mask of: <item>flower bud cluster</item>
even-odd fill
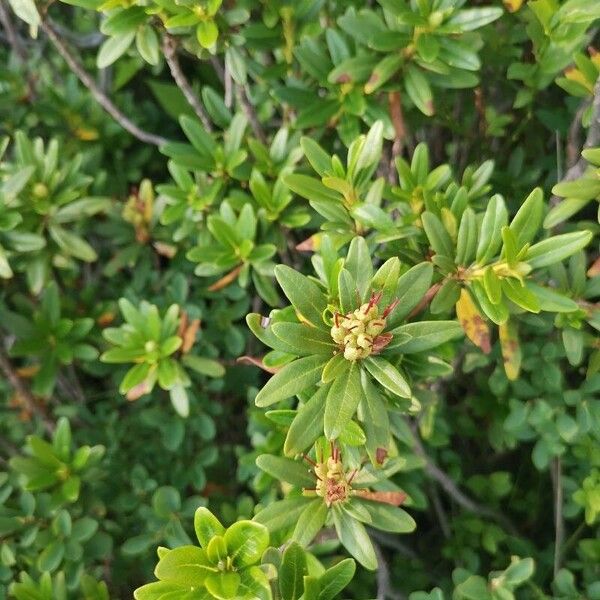
[[[333,327],[331,329],[331,337],[344,353],[344,358],[351,361],[364,359],[379,349],[378,338],[381,338],[386,325],[386,317],[395,305],[390,306],[380,315],[377,303],[382,295],[373,295],[368,303],[364,304],[359,308],[345,315],[336,314]]]

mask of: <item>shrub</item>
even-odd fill
[[[600,342],[600,260],[598,256],[600,181],[600,63],[596,49],[600,9],[590,0],[380,0],[376,2],[159,0],[0,0],[0,105],[3,110],[0,182],[0,599],[47,600],[134,598],[138,600],[310,600],[407,598],[413,600],[600,599]]]

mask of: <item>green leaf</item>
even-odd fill
[[[353,579],[356,569],[356,565],[354,560],[347,558],[326,570],[319,578],[320,592],[318,596],[318,600],[334,600]]]
[[[344,511],[342,507],[335,505],[333,509],[333,516],[335,527],[338,537],[343,545],[354,558],[364,567],[369,570],[375,570],[377,567],[377,560],[373,546],[364,526],[358,521]]]
[[[483,279],[483,283],[486,293],[492,304],[499,304],[502,298],[502,284],[500,278],[495,273],[491,266],[488,266],[485,270]]]
[[[304,588],[303,581],[304,577],[307,573],[307,564],[305,552],[298,543],[292,542],[286,549],[283,554],[281,565],[278,574],[280,591],[282,600],[299,600],[303,594]]]
[[[283,341],[299,355],[304,356],[319,354],[327,355],[329,358],[334,352],[336,347],[329,333],[323,330],[304,324],[300,324],[284,322],[281,322],[272,324],[271,329],[277,338]]]
[[[10,5],[15,14],[29,25],[35,29],[40,24],[40,17],[34,0],[9,0]]]
[[[378,453],[380,449],[387,450],[390,439],[390,431],[389,418],[386,405],[376,386],[371,381],[367,373],[363,371],[361,374],[361,381],[364,394],[358,409],[358,415],[359,419],[363,425],[367,439],[366,442],[366,449],[370,459],[373,464],[380,464],[380,459]]]
[[[325,357],[319,355],[317,356],[309,356],[300,358],[283,367],[283,369],[275,374],[259,392],[254,400],[257,407],[265,407],[280,401],[294,396],[304,390],[320,382],[322,369],[327,361]]]
[[[307,137],[302,137],[300,140],[300,144],[307,159],[315,171],[322,177],[331,172],[331,158],[319,144],[311,138]]]
[[[328,508],[323,498],[318,497],[308,503],[298,518],[294,531],[292,535],[292,539],[302,546],[308,546],[313,540],[325,524],[328,513]],[[312,486],[314,489],[314,480]]]
[[[572,312],[579,309],[578,303],[566,296],[546,287],[542,287],[529,281],[525,283],[528,290],[535,294],[539,302],[540,310],[551,312]]]
[[[184,386],[179,384],[175,384],[169,391],[171,402],[173,406],[176,411],[181,417],[185,418],[189,416],[189,398]]]
[[[592,240],[593,234],[589,231],[577,231],[575,232],[558,235],[542,241],[530,247],[524,259],[533,269],[537,269],[548,266],[561,261],[583,248]]]
[[[498,7],[484,7],[480,8],[474,8],[459,10],[454,14],[445,22],[444,27],[449,29],[453,32],[464,32],[478,29],[496,20],[502,16],[503,10]]]
[[[49,225],[48,230],[52,238],[65,254],[87,262],[92,262],[97,259],[97,255],[94,249],[84,240],[78,236],[56,225]]]
[[[404,378],[396,368],[383,357],[369,356],[363,361],[366,368],[371,375],[385,388],[397,396],[404,398],[410,398],[412,393],[408,384]]]
[[[310,474],[308,467],[304,463],[287,458],[266,454],[262,454],[256,458],[256,465],[277,480],[286,482],[301,488],[305,487],[309,488],[315,485],[315,479]]]
[[[582,200],[591,200],[600,196],[600,179],[596,178],[588,178],[584,177],[573,181],[569,181],[561,182],[555,185],[552,190],[552,193],[561,197],[574,198]]]
[[[352,418],[361,399],[362,391],[360,383],[360,371],[357,362],[353,362],[349,369],[338,376],[332,383],[327,396],[324,419],[324,432],[327,439],[332,440],[336,439],[340,434],[346,425]]]
[[[475,257],[477,247],[478,233],[479,233],[475,214],[472,208],[467,207],[464,212],[461,219],[457,236],[456,261],[457,265],[468,266]]]
[[[241,578],[238,573],[229,571],[211,574],[206,578],[205,583],[207,591],[219,600],[228,600],[240,597],[236,595],[240,586]]]
[[[159,61],[160,52],[158,38],[152,26],[146,26],[138,29],[136,36],[136,48],[144,60],[146,62],[151,65],[156,65]]]
[[[186,588],[197,587],[203,586],[206,577],[212,573],[217,571],[209,562],[205,551],[195,546],[188,545],[181,546],[169,551],[159,561],[155,570],[155,574],[158,579],[179,585]]]
[[[135,29],[106,39],[100,48],[97,57],[96,63],[98,69],[103,69],[111,65],[127,51],[133,42],[136,34]]]
[[[304,451],[312,445],[323,432],[323,423],[325,408],[325,403],[328,391],[328,386],[321,386],[317,391],[297,412],[287,434],[284,445],[284,452],[286,456],[294,456]]]
[[[343,372],[349,369],[351,364],[350,361],[345,359],[343,353],[340,352],[336,354],[328,361],[323,369],[321,380],[324,383],[329,383],[339,376]]]
[[[410,533],[416,529],[416,523],[412,517],[403,509],[389,504],[356,498],[351,501],[357,503],[365,508],[369,513],[371,517],[371,525],[376,528],[385,531],[396,533]]]
[[[304,497],[294,497],[278,501],[270,504],[257,513],[253,520],[264,525],[273,533],[282,529],[286,529],[296,524],[300,516],[304,510],[309,500]]]
[[[497,304],[493,304],[489,299],[482,283],[476,280],[471,282],[470,288],[478,302],[485,315],[498,325],[505,323],[507,321],[509,314],[505,303],[501,302]]]
[[[199,44],[204,48],[211,48],[216,42],[218,38],[219,32],[217,25],[213,20],[204,20],[197,25],[196,34]]]
[[[65,549],[64,543],[60,540],[54,540],[47,545],[42,551],[38,557],[36,568],[41,572],[51,572],[55,571],[63,560]]]
[[[185,354],[182,359],[183,364],[193,370],[200,374],[215,378],[223,377],[225,373],[225,368],[218,361],[204,357]]]
[[[507,225],[508,213],[502,196],[496,194],[489,201],[481,226],[476,254],[476,259],[477,263],[484,265],[497,254],[502,244],[502,228]]]
[[[224,534],[229,556],[232,560],[233,565],[238,568],[245,567],[255,564],[259,561],[263,553],[267,548],[269,544],[269,533],[265,526],[253,521],[238,521],[229,527]]]
[[[432,248],[436,254],[452,259],[454,258],[454,249],[452,241],[444,226],[438,217],[433,213],[427,211],[422,214],[423,226]]]
[[[535,313],[540,312],[540,304],[535,294],[530,291],[517,280],[510,278],[504,278],[502,281],[502,290],[511,301],[527,311]]]
[[[417,108],[424,114],[431,117],[435,112],[434,107],[432,90],[426,78],[423,74],[417,67],[411,65],[406,69],[405,76],[405,84],[408,95]]]
[[[406,354],[421,352],[434,348],[450,340],[463,336],[463,331],[459,323],[455,321],[422,321],[403,325],[392,331],[392,335],[407,333],[411,338],[405,341],[401,340],[399,344],[394,344],[394,338],[387,348],[392,349],[401,353]]]
[[[356,284],[361,303],[366,301],[366,295],[370,287],[371,280],[373,276],[372,261],[370,251],[364,238],[360,237],[355,237],[351,241],[346,258],[344,262],[344,269],[348,271]]]
[[[356,280],[353,277],[348,270],[342,268],[339,273],[338,278],[338,285],[339,307],[342,313],[346,314],[352,311],[360,302]]]
[[[211,539],[216,536],[223,536],[225,529],[218,519],[205,507],[199,507],[196,511],[194,517],[194,527],[197,538],[202,548],[206,549]]]
[[[423,262],[412,267],[399,278],[396,294],[398,305],[388,317],[387,322],[388,328],[392,328],[404,320],[419,303],[431,285],[431,281],[433,276],[433,265],[429,262]]]
[[[534,238],[541,225],[544,210],[543,193],[542,189],[538,187],[533,190],[525,200],[512,220],[510,225],[510,229],[517,239],[517,244],[519,251],[526,243],[530,243]]]
[[[314,325],[321,328],[325,328],[322,315],[327,306],[327,299],[315,283],[303,275],[291,268],[285,265],[277,265],[275,268],[275,275],[279,284],[287,297],[300,315]]]

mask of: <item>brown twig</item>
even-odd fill
[[[592,115],[591,122],[583,148],[584,149],[597,146],[600,142],[600,78],[594,87],[594,93],[591,105],[592,107]],[[580,156],[576,163],[569,168],[561,181],[564,182],[576,180],[584,174],[588,164],[586,160]],[[550,206],[557,204],[563,199],[554,195],[550,199]],[[568,148],[569,155],[574,153],[573,148]],[[578,118],[576,113],[576,120]]]
[[[168,140],[162,137],[143,130],[136,125],[124,114],[121,111],[99,87],[95,81],[71,52],[68,47],[52,26],[46,17],[42,16],[40,24],[40,28],[44,31],[51,42],[61,56],[98,103],[118,124],[140,141],[158,146],[165,144]]]
[[[392,160],[393,160],[402,153],[407,133],[406,125],[404,119],[400,91],[394,91],[389,93],[388,97],[389,111],[395,134],[394,141],[392,147]]]
[[[181,68],[177,55],[177,43],[175,39],[166,32],[163,37],[163,52],[168,66],[174,81],[183,94],[188,103],[192,108],[202,123],[205,129],[209,132],[213,131],[212,125],[209,117],[200,100],[194,92],[187,78]]]
[[[414,446],[413,448],[416,454],[425,460],[425,470],[428,475],[437,482],[444,491],[459,505],[466,510],[484,517],[488,517],[493,519],[503,526],[511,535],[519,535],[513,524],[503,515],[490,508],[481,505],[470,498],[460,490],[456,484],[441,468],[437,466],[427,454],[421,441],[415,425],[408,423],[413,433]]]
[[[29,413],[36,414],[40,417],[47,432],[51,433],[54,431],[55,425],[35,399],[30,391],[17,374],[11,362],[3,348],[0,347],[0,369],[17,394]]]
[[[436,283],[431,286],[417,305],[409,314],[408,318],[411,318],[424,311],[439,291],[441,287],[441,283]]]
[[[373,545],[377,559],[378,566],[376,575],[377,585],[377,600],[385,600],[389,599],[396,600],[404,600],[405,596],[399,592],[394,591],[391,587],[391,584],[389,568],[385,557],[378,544],[374,542]]]

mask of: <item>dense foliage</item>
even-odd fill
[[[600,600],[600,210],[600,54],[597,50],[600,4],[591,0],[295,0],[0,0],[0,599],[35,600],[332,600],[336,598],[434,600]]]

